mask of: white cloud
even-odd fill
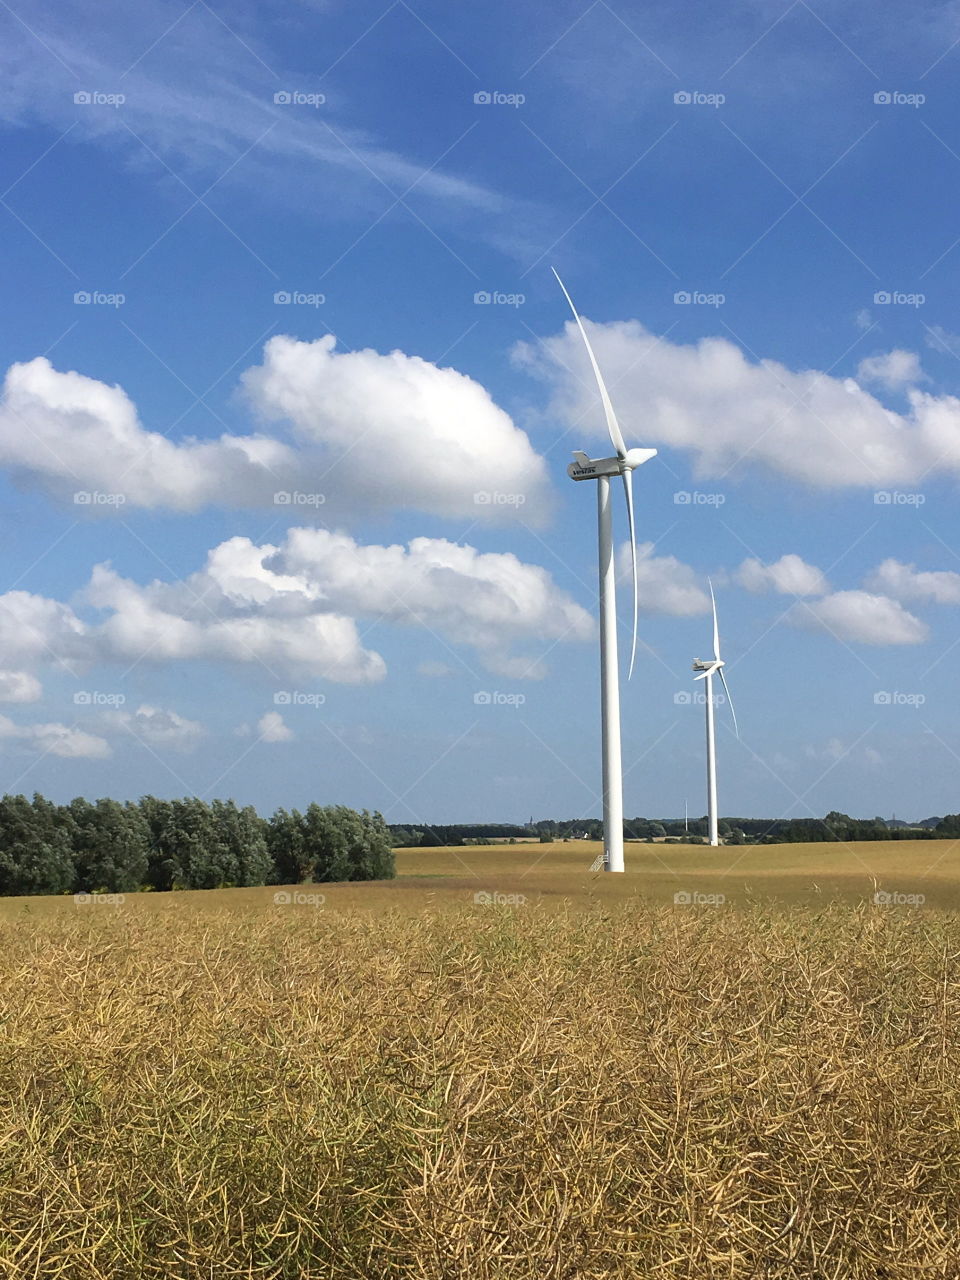
[[[109,613],[90,636],[90,653],[102,660],[165,662],[180,660],[226,661],[259,666],[275,676],[279,670],[307,672],[340,683],[366,683],[384,678],[386,667],[380,655],[363,647],[354,620],[333,612],[283,615],[281,597],[273,611],[252,600],[246,607],[219,596],[209,600],[206,595],[217,586],[203,571],[182,583],[168,584],[155,582],[145,587],[120,577],[107,565],[96,566],[84,595],[88,603]]]
[[[837,737],[832,737],[822,744],[806,745],[803,754],[809,759],[827,762],[833,765],[843,762],[855,765],[864,764],[875,767],[883,763],[883,758],[880,752],[869,746],[858,746],[856,742],[848,743]]]
[[[525,435],[477,382],[454,370],[397,351],[385,356],[373,351],[335,352],[333,336],[310,343],[276,336],[265,347],[263,364],[247,371],[243,379],[249,401],[261,416],[293,429],[296,444],[263,433],[176,442],[142,427],[135,406],[123,390],[75,372],[59,372],[43,357],[9,368],[0,402],[0,464],[74,506],[76,513],[110,514],[136,507],[195,511],[208,506],[267,507],[284,516],[322,508],[329,517],[347,518],[361,509],[414,508],[436,515],[498,523],[522,518],[536,525],[545,519],[548,491],[546,466]]]
[[[395,350],[386,356],[371,350],[336,352],[334,336],[328,335],[309,343],[278,335],[266,344],[263,364],[242,376],[250,400],[265,419],[289,421],[303,444],[324,448],[323,490],[329,496],[340,493],[375,507],[401,505],[447,516],[467,514],[481,518],[513,516],[519,503],[524,519],[540,522],[544,514],[547,469],[526,438],[480,384],[451,368],[443,368]],[[513,501],[496,500],[506,493]]]
[[[773,360],[752,361],[727,338],[708,338],[689,346],[658,338],[636,321],[587,325],[630,446],[666,445],[692,453],[698,477],[720,476],[735,468],[760,466],[800,481],[827,488],[915,483],[928,473],[960,474],[960,399],[908,389],[908,413],[895,413],[851,380],[812,370],[792,370]],[[602,414],[581,339],[570,322],[561,333],[536,344],[520,343],[515,350],[516,361],[547,381],[555,391],[549,413],[577,430],[570,446],[606,438]]]
[[[530,660],[512,657],[511,645],[523,642],[536,644],[536,656],[559,640],[583,641],[591,638],[595,627],[589,614],[556,586],[549,573],[539,566],[523,562],[511,553],[481,553],[474,547],[434,538],[415,538],[406,546],[363,546],[343,534],[302,528],[289,530],[285,546],[274,555],[259,553],[262,561],[300,579],[303,596],[330,600],[351,614],[382,619],[405,625],[426,626],[456,643],[474,646],[490,670],[514,674]],[[231,544],[244,551],[237,539]]]
[[[40,754],[48,754],[63,758],[84,758],[97,759],[109,757],[112,749],[104,738],[59,723],[46,723],[30,725],[17,725],[7,717],[0,715],[0,740],[5,740],[35,750]]]
[[[85,626],[69,606],[48,598],[15,589],[0,596],[0,662],[6,668],[22,664],[30,665],[40,662],[55,662],[69,670],[73,662],[82,658],[85,651]]]
[[[884,595],[858,590],[839,591],[813,603],[795,606],[790,615],[791,622],[804,628],[826,632],[843,641],[875,645],[905,645],[922,643],[927,639],[928,629],[924,623],[905,610],[900,603]]]
[[[637,546],[637,571],[639,610],[641,614],[678,616],[682,617],[698,615],[710,611],[710,597],[699,584],[694,570],[673,556],[655,556],[653,542],[644,542]],[[627,584],[632,593],[632,573],[629,541],[621,546],[618,555],[618,570],[621,583]]]
[[[558,641],[583,641],[592,638],[595,624],[589,614],[558,588],[547,571],[507,553],[486,553],[442,539],[416,538],[406,546],[361,545],[343,533],[299,528],[289,530],[284,544],[256,546],[247,538],[232,538],[212,550],[203,569],[180,582],[139,584],[118,575],[108,564],[97,565],[77,603],[99,612],[95,621],[86,621],[59,602],[17,591],[0,597],[0,664],[71,660],[78,663],[191,661],[233,662],[262,668],[275,677],[283,672],[342,683],[370,683],[382,679],[387,671],[382,656],[361,644],[357,618],[428,629],[453,644],[472,646],[490,672],[537,679],[546,672],[541,656]]]
[[[822,594],[829,591],[829,584],[820,569],[806,562],[798,555],[790,553],[767,565],[754,558],[745,559],[735,576],[740,585],[750,592],[760,594],[770,591],[798,596],[810,596]]]
[[[960,354],[960,336],[951,333],[942,326],[936,325],[928,327],[925,340],[928,347],[939,352],[956,356]]]
[[[854,323],[861,331],[865,331],[871,328],[874,322],[871,312],[866,308],[858,311],[854,318]]]
[[[42,686],[35,676],[27,672],[12,670],[0,670],[0,702],[15,703],[25,703],[38,701],[42,694]]]
[[[272,711],[264,714],[258,722],[257,726],[262,740],[269,743],[288,741],[295,737],[292,731],[285,723],[282,716],[279,712]]]
[[[35,127],[38,121],[59,132],[72,127],[67,143],[99,146],[159,175],[158,192],[172,186],[171,221],[189,192],[170,176],[178,173],[200,195],[214,182],[242,192],[245,200],[302,201],[320,214],[340,219],[348,210],[372,220],[400,195],[434,227],[453,226],[495,243],[511,243],[500,224],[533,219],[536,205],[505,198],[480,180],[456,173],[437,151],[405,155],[351,120],[354,92],[343,84],[320,109],[274,102],[277,89],[316,93],[316,77],[285,64],[267,13],[232,11],[228,23],[203,5],[185,8],[167,0],[147,0],[134,11],[116,0],[105,0],[94,9],[63,0],[33,17],[29,28],[14,23],[0,47],[0,112],[5,120]],[[126,95],[121,108],[73,105],[76,90],[99,88]],[[281,45],[292,32],[295,46],[329,37],[325,26],[301,26],[288,10]],[[254,241],[251,248],[267,259],[272,246]],[[165,159],[169,171],[152,160],[150,151]]]
[[[901,349],[895,349],[888,352],[863,359],[858,366],[857,377],[861,383],[876,384],[888,390],[895,391],[910,385],[914,385],[926,379],[917,354]]]
[[[58,496],[73,501],[78,511],[114,512],[128,505],[189,511],[217,502],[238,506],[272,504],[274,492],[293,474],[295,455],[287,445],[263,436],[237,437],[226,435],[214,440],[174,442],[141,426],[133,403],[119,386],[110,386],[76,372],[58,372],[45,357],[39,357],[27,363],[14,365],[7,371],[0,408],[0,462],[22,478],[30,478]]]
[[[960,573],[949,571],[917,571],[915,564],[902,563],[893,558],[888,558],[869,574],[864,583],[868,590],[882,592],[902,601],[913,601],[952,605],[960,604]]]
[[[122,711],[106,713],[103,718],[105,724],[113,728],[124,729],[152,748],[165,748],[181,751],[192,751],[206,732],[199,722],[188,720],[172,710],[166,710],[143,704],[133,713]]]

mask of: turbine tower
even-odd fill
[[[718,823],[715,729],[713,683],[714,673],[719,675],[729,705],[738,739],[739,732],[733,704],[723,671],[724,663],[721,659],[717,613],[713,586],[709,582],[713,617],[713,637],[714,657],[712,661],[696,659],[693,664],[693,670],[700,673],[694,679],[705,681],[706,737],[707,757],[707,808],[710,846],[719,846]]]
[[[569,465],[568,474],[574,481],[595,480],[597,484],[598,518],[600,632],[602,771],[604,869],[608,872],[624,872],[622,771],[615,579],[616,573],[613,539],[610,477],[619,475],[623,481],[629,527],[633,584],[633,636],[628,680],[632,675],[636,656],[638,607],[636,547],[632,484],[632,471],[657,454],[654,448],[627,449],[594,353],[581,318],[556,270],[554,274],[569,305],[584,343],[596,380],[615,457],[592,459],[584,452],[574,451],[575,462]]]

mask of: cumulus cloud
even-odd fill
[[[271,711],[264,714],[258,722],[257,727],[262,741],[270,743],[289,741],[294,737],[292,730],[286,725],[281,714],[275,711]]]
[[[38,679],[28,672],[12,670],[0,670],[0,702],[15,703],[27,703],[37,701],[41,697],[42,687]]]
[[[587,325],[629,445],[665,445],[691,452],[698,476],[718,476],[740,466],[761,467],[822,488],[915,483],[929,472],[960,475],[960,400],[909,388],[907,413],[894,413],[850,378],[835,378],[816,370],[793,370],[769,358],[755,363],[727,338],[707,338],[689,346],[658,338],[637,321]],[[583,345],[571,322],[563,332],[537,344],[520,343],[514,353],[519,364],[547,381],[554,391],[551,415],[576,429],[576,438],[605,439],[603,419]]]
[[[655,556],[653,542],[637,544],[637,571],[639,610],[642,614],[652,615],[656,614],[685,617],[710,612],[710,595],[698,584],[694,569],[673,556]],[[621,546],[618,556],[618,566],[621,582],[629,584],[632,592],[632,576],[630,546],[628,541]]]
[[[246,606],[222,598],[207,599],[205,592],[216,585],[203,571],[175,585],[157,582],[144,586],[120,577],[109,565],[96,566],[84,595],[86,602],[108,614],[88,635],[90,653],[101,660],[164,662],[180,660],[205,660],[255,664],[275,675],[281,670],[308,672],[339,683],[365,683],[381,679],[387,670],[380,655],[363,647],[354,620],[334,612],[283,616],[280,609],[269,610],[252,601]]]
[[[915,565],[902,563],[893,558],[888,558],[869,574],[864,583],[868,590],[882,592],[899,600],[952,605],[960,604],[960,573],[949,571],[918,571]]]
[[[806,562],[798,555],[790,553],[767,565],[754,558],[746,559],[741,565],[735,576],[739,584],[752,593],[760,594],[772,591],[782,594],[790,594],[801,597],[819,595],[829,591],[829,584],[820,569]]]
[[[0,462],[20,477],[32,479],[56,495],[95,510],[113,511],[128,505],[189,511],[214,503],[244,506],[272,503],[274,493],[294,471],[295,457],[289,446],[264,436],[239,437],[224,435],[215,440],[174,442],[141,426],[135,406],[119,386],[110,386],[76,372],[58,372],[45,357],[9,368],[0,401]]]
[[[828,633],[843,641],[874,645],[905,645],[923,643],[928,637],[928,628],[924,623],[904,609],[899,602],[881,594],[874,594],[861,590],[848,590],[834,593],[812,603],[795,606],[789,617],[795,625]]]
[[[327,335],[311,343],[278,335],[265,345],[263,365],[243,375],[245,390],[259,413],[268,420],[289,422],[304,445],[323,447],[325,460],[324,489],[331,494],[345,491],[356,499],[376,506],[401,504],[443,515],[498,516],[522,506],[525,519],[542,519],[546,488],[546,468],[526,437],[480,384],[451,368],[443,368],[396,350],[386,356],[370,349],[337,353],[335,337]],[[496,501],[501,494],[523,502]]]
[[[454,642],[475,647],[487,668],[499,674],[538,676],[545,670],[540,662],[508,652],[514,643],[536,644],[539,653],[554,641],[591,639],[595,627],[589,614],[558,588],[545,568],[523,562],[511,553],[482,553],[473,547],[435,538],[415,538],[406,546],[362,546],[344,534],[298,527],[289,531],[283,548],[257,548],[237,538],[217,550],[228,552],[210,566],[222,589],[234,592],[258,588],[242,585],[245,559],[248,573],[258,562],[262,571],[279,574],[280,590],[288,590],[291,578],[299,582],[298,592],[304,601],[333,601],[350,614],[385,620],[403,625],[425,626]]]
[[[591,616],[556,585],[547,571],[507,553],[486,553],[442,539],[416,538],[406,546],[361,545],[344,533],[300,528],[289,530],[284,543],[259,545],[239,536],[214,547],[202,569],[180,582],[143,584],[121,577],[108,563],[96,566],[76,605],[97,614],[91,621],[59,602],[17,591],[0,597],[0,663],[63,661],[65,653],[75,663],[204,661],[231,662],[340,683],[369,683],[382,679],[387,669],[381,656],[361,643],[357,618],[428,629],[451,643],[473,647],[489,671],[536,679],[546,671],[540,655],[555,642],[590,640],[594,626]],[[173,723],[150,717],[167,715],[148,708],[138,723],[146,732],[177,729]],[[533,652],[517,654],[517,645]]]
[[[17,725],[7,717],[0,715],[0,740],[16,744],[43,754],[48,754],[63,758],[106,758],[112,753],[109,743],[102,737],[59,723],[45,723],[29,725]]]
[[[106,713],[103,718],[104,723],[113,729],[124,729],[152,748],[165,748],[186,752],[194,749],[206,731],[200,723],[183,717],[171,710],[166,710],[143,704],[133,713],[122,711]]]
[[[210,506],[263,507],[300,514],[320,507],[339,519],[363,509],[415,508],[435,515],[501,523],[518,517],[541,524],[547,508],[546,466],[525,435],[479,384],[461,373],[397,351],[385,356],[371,350],[337,353],[333,336],[310,343],[277,336],[265,346],[263,363],[243,376],[248,401],[262,418],[278,424],[290,440],[263,433],[176,441],[144,428],[126,391],[74,372],[59,372],[43,357],[9,368],[0,400],[0,466],[74,505],[77,512],[113,513],[136,507],[194,511]]]
[[[41,662],[53,662],[71,671],[71,664],[83,657],[85,650],[85,626],[69,606],[51,599],[20,590],[13,590],[0,596],[0,660],[4,667]]]
[[[888,352],[863,359],[858,366],[857,379],[862,383],[878,385],[888,390],[896,391],[927,379],[922,369],[917,354],[901,349],[895,349]]]

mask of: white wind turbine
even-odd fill
[[[706,735],[707,757],[707,786],[709,842],[713,847],[719,845],[718,824],[716,758],[713,684],[713,675],[718,673],[729,705],[738,739],[739,732],[732,700],[723,671],[724,663],[720,655],[719,631],[715,598],[711,581],[709,582],[713,617],[713,637],[714,657],[712,661],[696,659],[693,664],[693,670],[699,673],[695,680],[705,680]]]
[[[628,680],[632,675],[636,652],[638,607],[637,564],[632,484],[632,471],[657,454],[654,448],[627,449],[594,353],[581,319],[558,273],[553,270],[572,312],[587,351],[598,386],[609,434],[616,456],[593,460],[584,452],[574,451],[575,462],[569,465],[568,473],[573,480],[596,480],[598,499],[599,586],[600,612],[602,773],[604,849],[604,869],[609,872],[624,872],[622,772],[615,580],[616,576],[610,493],[610,476],[620,476],[623,480],[629,526],[633,583],[633,636]]]

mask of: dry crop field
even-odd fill
[[[625,877],[590,876],[594,846],[402,852],[396,883],[300,888],[325,900],[274,904],[274,889],[130,896],[120,905],[14,898],[0,903],[0,1161],[0,1276],[112,1280],[359,1277],[434,1280],[590,1280],[615,1277],[951,1278],[960,1274],[960,930],[955,853],[949,843],[725,849],[630,846]],[[884,892],[925,896],[923,905],[870,902],[875,881]],[[673,904],[676,891],[726,897],[724,904]],[[474,902],[475,892],[513,896],[512,904]]]

